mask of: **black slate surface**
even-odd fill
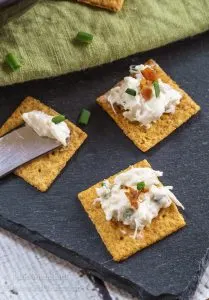
[[[88,139],[71,161],[47,193],[41,193],[14,175],[10,175],[0,181],[0,226],[5,228],[78,265],[101,277],[111,281],[146,299],[156,299],[155,295],[162,299],[180,299],[180,294],[184,293],[183,300],[188,298],[187,288],[192,279],[194,287],[196,282],[194,278],[201,260],[204,255],[209,244],[208,228],[209,224],[209,187],[208,182],[209,162],[209,146],[208,142],[209,130],[209,32],[195,38],[173,44],[166,47],[130,57],[101,67],[56,78],[30,82],[12,86],[0,88],[0,125],[6,120],[24,97],[30,95],[36,97],[76,122],[80,110],[84,107],[91,110],[92,116],[89,125],[84,129],[89,135]],[[184,213],[187,223],[187,227],[173,235],[135,255],[120,264],[112,261],[94,227],[87,216],[76,197],[77,193],[95,183],[144,158],[148,159],[155,169],[164,171],[163,183],[173,185],[175,194],[184,204],[186,209]],[[145,154],[139,151],[130,140],[123,135],[121,131],[109,117],[95,102],[96,97],[110,88],[127,73],[129,65],[143,62],[151,57],[155,59],[202,107],[202,111],[165,140]]]

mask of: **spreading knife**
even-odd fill
[[[57,140],[46,137],[40,137],[31,127],[27,126],[23,126],[11,132],[0,138],[0,178],[10,173],[20,166],[36,158],[61,146],[61,143]]]

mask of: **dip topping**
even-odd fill
[[[43,137],[47,137],[58,140],[63,146],[67,146],[67,140],[69,139],[70,135],[70,130],[67,125],[63,120],[63,117],[61,121],[61,115],[55,117],[47,114],[41,111],[37,111],[35,110],[30,112],[22,114],[22,117],[26,124],[32,128],[38,135]],[[55,120],[56,122],[52,121]],[[58,119],[59,116],[59,121]]]
[[[131,121],[137,121],[142,125],[148,128],[150,127],[152,122],[154,122],[160,118],[164,113],[175,113],[175,109],[177,104],[179,104],[182,97],[181,93],[172,87],[168,84],[163,82],[158,76],[157,72],[151,66],[145,65],[140,65],[136,66],[130,66],[130,76],[125,77],[123,81],[120,85],[113,88],[107,94],[106,99],[111,105],[115,112],[114,105],[120,108],[124,117]]]
[[[163,173],[159,171],[155,171],[150,168],[138,168],[132,167],[132,168],[116,176],[113,183],[111,183],[106,179],[101,186],[95,190],[98,197],[95,201],[99,201],[104,212],[107,221],[113,220],[114,221],[121,222],[125,225],[131,226],[129,227],[135,230],[134,237],[137,237],[137,232],[142,230],[147,225],[151,223],[153,219],[157,216],[161,208],[165,208],[170,206],[172,202],[179,206],[183,207],[182,205],[171,191],[173,187],[169,186],[161,186],[158,177],[163,175]]]

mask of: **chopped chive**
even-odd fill
[[[87,109],[82,109],[78,122],[79,124],[86,125],[88,124],[89,120],[91,114],[90,111],[86,110]]]
[[[14,54],[10,53],[8,53],[5,58],[5,63],[14,71],[18,70],[21,66],[20,62],[18,60]]]
[[[53,116],[52,121],[53,123],[58,124],[62,122],[66,119],[64,115],[58,115],[54,117]]]
[[[145,182],[142,181],[142,182],[137,183],[137,190],[143,190],[145,187]]]
[[[101,185],[102,187],[106,186],[105,182],[102,182]]]
[[[159,84],[157,80],[156,79],[153,83],[154,88],[155,92],[155,96],[158,97],[159,97],[160,93],[160,89]]]
[[[78,32],[75,39],[78,41],[86,43],[91,43],[93,39],[93,35],[89,33],[85,32]]]
[[[133,89],[127,88],[125,92],[130,95],[132,96],[136,96],[136,91]]]

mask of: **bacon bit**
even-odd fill
[[[111,226],[115,228],[117,228],[119,226],[119,222],[114,219],[111,219],[110,222]]]
[[[140,82],[140,88],[139,93],[141,89],[144,89],[142,88],[148,85],[147,80],[143,77]]]
[[[144,78],[142,78],[140,82],[140,87],[141,89],[145,87],[151,87],[152,85],[152,81],[147,80]]]
[[[140,193],[141,192],[130,187],[126,187],[126,191],[127,190],[125,193],[130,202],[132,207],[136,209],[138,209],[138,200]]]
[[[152,87],[152,82],[144,78],[142,78],[140,82],[140,84],[139,93],[140,91],[143,97],[146,101],[150,100],[152,96],[152,90],[151,85]]]
[[[157,75],[156,71],[155,71],[152,69],[148,67],[146,68],[145,69],[141,71],[142,75],[146,78],[145,79],[149,80],[153,82],[153,81],[157,80]]]
[[[121,185],[121,189],[125,189],[125,193],[130,202],[132,207],[136,209],[138,209],[140,200],[139,197],[142,193],[145,193],[149,191],[147,190],[149,189],[145,188],[141,190],[136,190],[131,187],[125,186],[126,185]]]
[[[150,100],[152,96],[152,89],[150,87],[146,86],[141,89],[141,93],[143,97],[146,101]]]

